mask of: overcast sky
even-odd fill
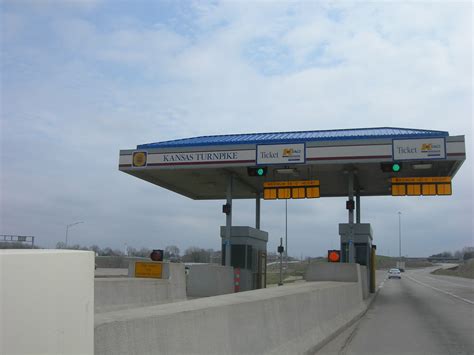
[[[403,255],[424,256],[473,244],[472,85],[472,3],[434,2],[399,3],[299,2],[109,1],[1,1],[1,209],[0,234],[35,235],[40,246],[53,247],[65,238],[66,224],[85,221],[69,230],[70,243],[124,249],[125,244],[137,247],[159,248],[173,243],[183,250],[192,245],[220,250],[219,226],[225,223],[220,201],[194,201],[118,171],[119,150],[133,148],[138,144],[203,135],[390,126],[444,130],[453,135],[465,135],[467,159],[454,180],[452,197],[372,197],[362,199],[362,222],[371,222],[379,254],[398,255],[398,211],[402,212]],[[348,221],[344,197],[288,202],[288,234],[289,254],[296,257],[324,255],[327,249],[338,247],[338,223]],[[275,251],[280,237],[284,235],[284,201],[262,201],[262,229],[270,232],[268,250]],[[237,201],[234,206],[234,225],[254,225],[254,201]]]

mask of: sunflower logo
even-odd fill
[[[146,166],[147,160],[147,153],[145,152],[134,152],[133,155],[133,166],[136,167],[141,167]]]

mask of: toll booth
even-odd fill
[[[371,271],[372,265],[375,261],[372,257],[372,248],[373,232],[370,223],[341,223],[339,226],[339,231],[341,243],[341,261],[346,263],[351,262],[360,264],[367,267],[367,286],[371,285]],[[354,259],[355,260],[350,260],[352,254]]]
[[[240,268],[240,291],[244,291],[262,288],[266,288],[266,253],[268,238],[268,232],[257,229],[247,226],[233,226],[231,229],[231,236],[230,240],[231,248],[231,265],[235,268]],[[225,257],[226,227],[221,225],[220,233],[222,240],[222,265],[225,265]]]

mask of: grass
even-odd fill
[[[458,265],[451,268],[445,269],[440,268],[432,272],[432,274],[441,275],[453,276],[457,277],[461,277],[465,278],[474,279],[474,259],[469,259],[469,260],[463,263]]]
[[[394,268],[396,267],[396,263],[399,259],[396,257],[390,257],[381,255],[377,255],[376,258],[376,269],[380,270]],[[430,262],[426,260],[406,260],[405,263],[405,267],[408,268],[422,268],[432,266],[434,265]]]

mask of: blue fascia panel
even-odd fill
[[[380,127],[382,128],[368,128],[312,131],[286,132],[264,133],[240,134],[226,135],[204,136],[153,143],[138,145],[136,149],[166,148],[185,147],[208,146],[234,145],[243,144],[269,144],[296,143],[320,141],[332,141],[362,139],[388,138],[393,139],[431,137],[446,137],[450,134],[445,131],[440,131],[404,128]]]

